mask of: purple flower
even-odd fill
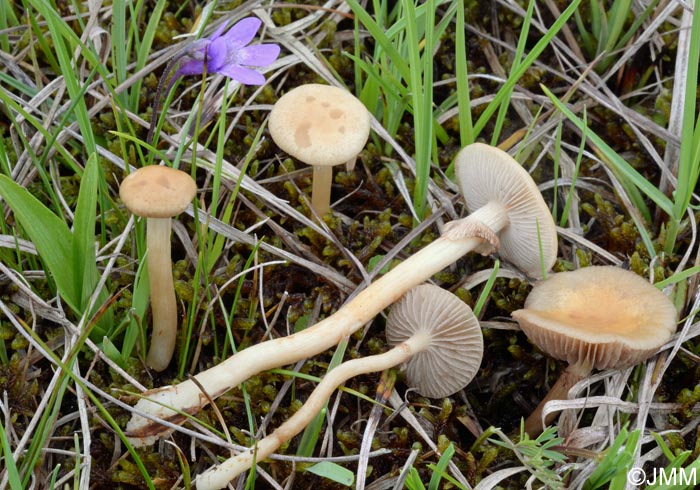
[[[259,44],[248,46],[256,34],[262,22],[253,16],[241,20],[232,26],[226,33],[222,34],[228,24],[221,25],[210,37],[198,40],[188,52],[172,79],[176,80],[179,76],[194,75],[204,73],[206,63],[206,72],[224,75],[247,85],[259,85],[264,84],[265,78],[261,73],[248,67],[262,67],[270,64],[276,60],[280,52],[280,47],[276,44]]]

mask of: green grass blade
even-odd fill
[[[98,279],[95,248],[95,231],[98,178],[97,154],[92,154],[89,158],[80,181],[80,188],[74,217],[71,247],[75,271],[73,275],[75,283],[75,289],[81,300],[81,307],[86,306]]]
[[[127,10],[127,2],[114,2],[112,5],[112,19],[111,28],[112,50],[112,64],[115,78],[114,85],[118,85],[125,81],[127,77],[128,53],[128,48],[126,36],[128,31],[126,26]],[[123,101],[125,100],[124,93],[117,96]]]
[[[464,0],[458,0],[458,6],[456,14],[455,51],[456,58],[455,63],[456,86],[459,112],[459,116],[460,140],[461,146],[465,146],[475,141],[470,103],[470,97],[468,75],[466,45],[466,34],[464,10]]]
[[[592,36],[588,31],[585,26],[579,10],[575,11],[575,19],[578,30],[581,37],[582,42],[582,46],[589,55],[593,56],[595,52],[595,48],[594,45],[595,41]]]
[[[442,479],[442,474],[444,474],[449,463],[455,453],[454,445],[451,442],[450,444],[441,456],[436,466],[436,470],[432,473],[430,481],[429,480],[428,490],[438,490]]]
[[[588,17],[591,21],[591,34],[596,43],[594,54],[597,56],[602,51],[602,37],[604,33],[604,29],[603,25],[605,21],[604,17],[605,15],[604,9],[599,0],[590,0],[589,4],[590,6],[590,12]]]
[[[96,153],[97,148],[90,119],[85,101],[81,94],[84,90],[76,75],[77,70],[73,65],[73,52],[80,44],[77,36],[59,15],[55,9],[42,0],[36,0],[34,5],[46,20],[54,46],[54,51],[57,57],[69,96],[75,103],[74,114],[80,127],[80,131],[87,154]],[[81,53],[89,59],[90,49],[82,44]],[[96,58],[92,57],[93,63]]]
[[[45,35],[43,30],[40,26],[35,10],[27,7],[27,16],[31,26],[32,38],[41,50],[41,54],[46,57],[46,61],[50,66],[54,73],[61,73],[61,71],[53,49],[49,44],[50,37]],[[34,58],[36,59],[35,45],[30,45],[31,50],[32,49]]]
[[[573,0],[569,5],[555,21],[547,32],[536,44],[517,69],[513,70],[510,76],[500,89],[494,98],[486,107],[474,126],[475,137],[477,137],[489,121],[492,116],[530,66],[536,61],[553,38],[559,31],[573,14],[580,4],[581,0]]]
[[[526,43],[528,39],[530,26],[535,2],[530,0],[523,22],[516,48],[516,52],[511,67],[511,72],[517,70],[522,58],[525,48]],[[503,96],[496,119],[495,125],[491,140],[491,146],[497,146],[499,141],[501,130],[510,105],[510,100],[512,93],[512,87]],[[556,198],[554,201],[556,207]]]
[[[3,465],[8,476],[8,480],[11,490],[21,490],[25,487],[23,487],[16,463],[11,449],[7,435],[2,424],[0,424],[0,447],[2,450],[3,460]]]
[[[0,194],[7,204],[12,210],[17,220],[25,230],[55,282],[60,294],[75,312],[80,312],[80,293],[76,289],[73,275],[74,269],[71,248],[72,236],[68,226],[26,190],[4,175],[0,175]]]
[[[89,306],[89,301],[99,281],[99,273],[97,268],[95,244],[96,213],[100,175],[100,170],[96,153],[89,157],[80,182],[80,188],[74,217],[72,239],[72,247],[75,287],[76,292],[80,295],[80,304],[81,312],[85,312]],[[98,340],[113,326],[113,319],[111,310],[107,309],[98,321],[99,328],[95,328],[95,335]],[[108,300],[109,293],[105,288],[98,296],[98,301],[93,312]]]
[[[588,131],[587,128],[588,124],[587,119],[587,113],[584,106],[583,115],[583,127],[585,128],[581,133],[581,142],[578,150],[573,173],[569,190],[562,213],[560,224],[561,227],[565,227],[567,222],[572,200],[574,195],[576,184],[580,170],[583,153],[585,148]]]
[[[626,467],[633,461],[632,456],[635,450],[640,431],[636,430],[630,434],[625,426],[623,427],[611,445],[605,451],[605,456],[588,478],[584,486],[584,490],[594,490],[600,488],[608,483],[619,474],[627,474],[629,468]]]
[[[496,279],[497,279],[500,268],[500,260],[495,260],[494,264],[493,269],[482,291],[479,296],[477,301],[473,309],[473,312],[475,316],[479,317],[480,313],[488,298],[492,289]]]
[[[18,22],[15,16],[13,9],[7,8],[2,8],[0,11],[0,32],[6,32],[10,26],[16,26]],[[7,33],[4,34],[0,34],[0,49],[8,54],[10,51],[10,43]]]
[[[148,11],[148,23],[138,46],[136,61],[135,71],[141,70],[146,64],[151,53],[154,38],[165,8],[169,3],[165,0],[158,0],[155,5],[146,7]],[[133,110],[137,110],[139,105],[139,99],[141,96],[141,88],[142,82],[138,81],[131,90],[130,95],[130,106]],[[139,32],[137,27],[136,32]]]
[[[418,32],[418,21],[413,0],[403,0],[402,5],[405,10],[406,34],[410,72],[410,76],[408,80],[412,103],[415,139],[416,180],[413,193],[413,203],[419,220],[424,219],[431,160],[431,154],[433,138],[432,109],[432,45],[429,41],[428,34],[433,32],[435,9],[435,0],[428,1],[425,22],[427,26],[423,54],[421,59],[421,44]]]
[[[542,90],[550,99],[558,110],[562,112],[580,131],[587,131],[588,138],[608,158],[611,165],[628,181],[632,183],[637,187],[650,199],[665,212],[671,216],[673,212],[673,204],[666,195],[661,192],[658,188],[648,181],[598,136],[593,132],[586,128],[582,120],[577,116],[551,92],[546,87],[541,86]]]
[[[355,0],[347,0],[348,5],[364,27],[366,28],[375,41],[386,53],[395,65],[402,77],[406,80],[410,80],[410,71],[408,65],[404,60],[403,56],[398,52],[391,41],[387,36],[384,29],[378,25],[369,13]]]
[[[686,88],[684,102],[677,181],[677,186],[674,193],[674,201],[672,210],[669,214],[672,218],[669,224],[665,246],[666,253],[670,253],[674,249],[679,224],[686,212],[698,179],[698,172],[700,172],[700,119],[696,121],[698,70],[698,63],[700,63],[700,17],[697,13],[700,8],[700,0],[696,0],[694,4],[696,13],[692,19],[690,44],[688,56],[688,67],[686,75]]]
[[[323,461],[306,469],[307,472],[317,475],[344,486],[348,487],[353,485],[354,481],[354,476],[353,472],[335,463],[328,461]]]
[[[608,14],[609,21],[607,35],[603,49],[609,54],[613,52],[616,48],[624,26],[631,10],[631,0],[615,0]]]

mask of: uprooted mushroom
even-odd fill
[[[472,380],[480,366],[483,352],[483,341],[480,326],[471,309],[455,295],[437,286],[425,284],[412,289],[393,306],[387,319],[386,334],[389,344],[394,346],[390,351],[381,354],[348,361],[328,372],[300,409],[272,433],[256,443],[254,448],[234,456],[204,472],[196,478],[197,490],[218,490],[255,463],[268,457],[282,444],[291,439],[305,428],[325,404],[334,390],[349,379],[358,375],[381,371],[404,363],[409,385],[425,396],[440,398],[449,396],[463,388]]]
[[[528,173],[505,152],[487,145],[476,143],[466,147],[457,155],[455,169],[470,215],[466,218],[450,223],[443,235],[374,282],[331,316],[304,330],[289,336],[267,341],[242,350],[216,366],[197,374],[194,379],[150,391],[137,403],[135,412],[127,426],[127,434],[135,445],[151,444],[172,431],[158,424],[158,418],[181,424],[185,418],[178,412],[195,413],[213,399],[262,371],[290,364],[317,354],[338,344],[411,289],[471,251],[498,248],[501,256],[534,277],[541,277],[543,270],[549,270],[556,259],[557,243],[556,230],[550,213],[540,193]]]

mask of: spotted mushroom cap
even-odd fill
[[[271,112],[268,125],[272,139],[284,151],[309,165],[328,166],[343,164],[356,158],[366,144],[370,129],[370,115],[364,105],[347,90],[331,86],[318,84],[306,84],[297,87],[283,95],[275,104]]]
[[[120,196],[126,207],[136,216],[155,218],[170,218],[183,212],[196,195],[196,184],[189,174],[169,167],[154,165],[149,165],[132,172],[123,180],[120,189]]]
[[[512,313],[529,339],[543,351],[556,358],[598,369],[629,367],[643,361],[651,356],[670,339],[676,328],[676,309],[667,296],[641,277],[630,271],[610,266],[593,266],[573,271],[554,274],[534,286],[525,303],[525,308]]]
[[[425,284],[411,289],[397,302],[393,305],[386,322],[386,336],[390,346],[399,344],[418,332],[425,332],[432,336],[429,347],[415,354],[405,365],[408,384],[417,390],[421,395],[433,398],[443,398],[451,395],[463,388],[470,382],[478,370],[481,363],[483,352],[483,340],[480,326],[470,307],[453,294],[437,286]]]
[[[507,153],[495,147],[480,143],[474,143],[463,148],[458,154],[455,161],[455,175],[470,213],[492,201],[500,202],[507,210],[509,223],[498,235],[500,243],[499,255],[516,265],[531,277],[542,278],[542,269],[540,256],[540,243],[545,270],[550,270],[556,260],[557,252],[557,240],[556,227],[550,212],[536,185],[526,170]]]

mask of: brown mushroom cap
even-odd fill
[[[470,308],[456,296],[436,286],[426,284],[411,288],[392,308],[386,321],[386,337],[390,345],[397,345],[419,332],[425,332],[432,337],[429,347],[415,354],[406,364],[406,372],[409,385],[415,388],[421,395],[433,398],[441,398],[449,396],[463,388],[469,383],[479,369],[483,353],[483,339],[479,323]]]
[[[321,166],[330,166],[342,164],[355,158],[365,145],[369,135],[370,125],[370,115],[364,105],[348,91],[336,87],[318,84],[307,84],[296,87],[282,96],[275,104],[270,114],[269,127],[271,137],[279,147],[292,156],[310,165]]]
[[[455,175],[470,213],[493,201],[501,203],[507,211],[509,223],[499,234],[500,246],[498,254],[514,264],[532,277],[542,278],[540,255],[540,241],[545,270],[551,269],[557,257],[557,239],[556,228],[549,210],[537,187],[528,173],[507,153],[495,147],[480,143],[474,143],[463,148],[455,159]]]
[[[660,291],[641,277],[630,271],[610,266],[594,266],[567,272],[557,273],[536,284],[525,302],[525,308],[512,313],[529,339],[543,351],[556,358],[599,369],[628,367],[647,359],[669,340],[676,328],[676,310],[672,302]]]
[[[120,187],[120,196],[126,207],[136,216],[155,218],[168,218],[178,215],[185,210],[196,194],[196,184],[189,174],[169,167],[154,165],[149,165],[130,173],[123,181]]]

